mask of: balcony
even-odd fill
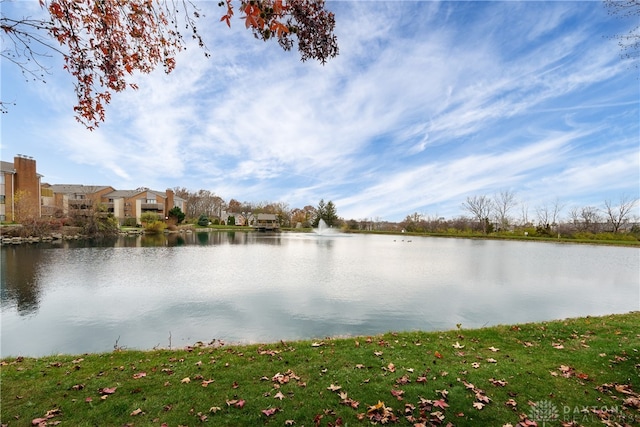
[[[142,203],[140,208],[144,211],[154,211],[152,210],[159,211],[163,211],[164,209],[164,204],[156,203]]]

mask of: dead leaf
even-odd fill
[[[403,400],[404,390],[394,389],[392,389],[390,393],[400,401]]]
[[[280,410],[278,409],[280,408],[269,408],[261,411],[264,415],[268,417],[273,415]]]
[[[473,368],[478,369],[480,366],[481,365],[477,362],[473,362],[471,365]]]
[[[281,400],[285,398],[284,394],[280,391],[278,391],[278,394],[277,392],[275,396],[274,394],[274,398],[277,399]]]
[[[186,377],[181,380],[181,383],[186,384],[190,383],[191,381],[192,380],[188,377]]]
[[[334,392],[339,390],[343,387],[337,385],[331,384],[327,389]]]
[[[387,367],[388,370],[393,373],[396,369],[395,370],[395,365],[393,363],[389,363]]]
[[[113,387],[111,388],[103,388],[99,390],[99,393],[102,395],[110,395],[115,393],[117,389],[117,387]]]
[[[445,400],[444,399],[440,399],[433,402],[433,406],[436,407],[443,409],[445,409],[450,406],[445,402]]]
[[[453,348],[460,349],[464,348],[465,346],[460,344],[456,340],[456,342],[453,346]]]
[[[146,377],[146,373],[144,372],[140,372],[133,375],[134,380],[135,379],[139,379],[145,377]]]
[[[488,348],[493,352],[498,352],[499,350],[500,349],[493,347],[495,346],[492,346]]]
[[[130,413],[130,416],[136,416],[144,412],[139,408],[137,408],[137,409]]]
[[[484,407],[486,405],[480,402],[474,402],[473,405],[474,408],[478,410],[482,410]]]
[[[497,360],[493,358],[488,358],[486,361],[489,363],[497,363]]]

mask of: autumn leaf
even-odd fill
[[[445,402],[445,400],[444,399],[440,399],[433,402],[433,406],[436,407],[443,409],[445,409],[450,406]]]
[[[505,406],[506,405],[515,409],[517,405],[517,402],[515,400],[511,398],[505,402]]]
[[[334,392],[339,390],[343,387],[337,385],[331,384],[328,388],[327,386],[327,390],[334,391]]]
[[[191,381],[192,380],[188,377],[186,377],[181,380],[181,383],[186,384],[190,383]]]
[[[556,349],[564,349],[564,346],[560,343],[552,343],[552,346]]]
[[[393,373],[396,369],[394,364],[393,363],[389,363],[387,367],[388,370]]]
[[[498,352],[499,350],[500,349],[493,347],[495,346],[492,346],[488,348],[493,352]]]
[[[460,349],[464,348],[465,346],[460,344],[456,340],[456,342],[453,346],[453,348]]]
[[[275,396],[274,394],[274,398],[277,399],[281,400],[285,398],[284,394],[280,391],[278,391],[278,394],[277,392]]]
[[[435,357],[439,359],[442,359],[443,357],[441,353],[437,351],[435,351],[434,354]]]
[[[478,369],[480,366],[481,365],[477,362],[473,362],[471,365],[473,368]]]
[[[390,393],[400,401],[403,400],[404,390],[392,389]]]
[[[474,408],[478,410],[482,410],[484,407],[486,405],[480,402],[474,402],[473,405]]]
[[[146,377],[146,373],[144,372],[140,372],[133,375],[134,380],[135,379],[139,379],[145,377]]]
[[[261,411],[265,416],[269,417],[273,415],[279,411],[279,408],[269,408]]]
[[[99,393],[102,395],[110,395],[115,393],[117,389],[117,387],[113,387],[111,388],[103,388],[99,390]]]
[[[497,360],[493,358],[489,358],[485,360],[489,363],[497,363]]]
[[[139,408],[137,408],[137,409],[130,413],[130,416],[136,416],[144,412]]]

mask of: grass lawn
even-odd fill
[[[59,355],[40,358],[9,358],[1,360],[1,426],[59,425],[70,426],[257,426],[339,426],[376,424],[482,426],[562,426],[640,425],[640,311],[626,314],[468,330],[464,328],[445,332],[402,332],[373,336],[239,346],[215,342],[177,350],[130,351],[120,350],[105,354]]]

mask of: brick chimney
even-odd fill
[[[39,218],[40,214],[40,175],[37,174],[36,169],[36,160],[29,156],[18,155],[14,157],[15,180],[14,185],[14,195],[20,192],[24,192],[25,201],[28,200],[28,204],[36,209],[38,212],[34,212]]]

